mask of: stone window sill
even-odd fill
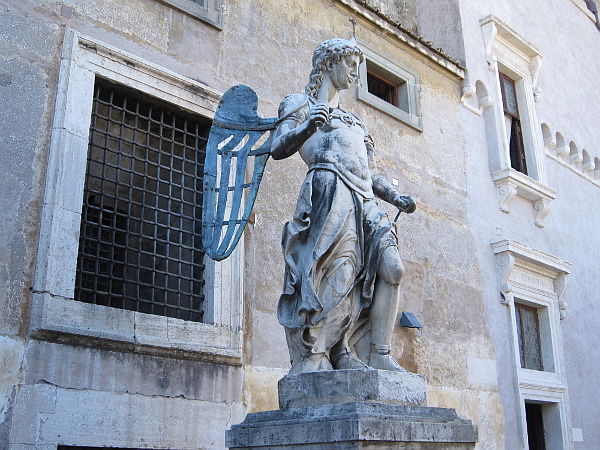
[[[162,2],[175,8],[183,12],[191,15],[211,25],[220,30],[222,30],[223,24],[223,10],[218,0],[203,0],[199,1],[187,0],[161,0]]]
[[[527,200],[531,201],[534,208],[537,212],[535,220],[535,225],[543,229],[544,225],[543,221],[549,212],[551,201],[556,198],[558,192],[511,168],[495,171],[492,175],[497,191],[501,212],[510,213],[510,205],[512,201],[517,195]]]
[[[33,337],[60,341],[84,343],[93,341],[93,346],[102,346],[117,350],[134,351],[143,353],[181,356],[183,354],[190,358],[235,364],[241,362],[241,333],[226,327],[148,314],[81,302],[44,293],[34,293],[35,300],[32,314],[31,333]]]

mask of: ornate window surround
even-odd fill
[[[227,260],[218,263],[206,258],[206,299],[205,324],[80,302],[73,300],[84,182],[86,167],[94,81],[101,77],[137,90],[196,114],[213,118],[221,94],[206,86],[67,28],[62,51],[58,88],[49,154],[45,195],[43,204],[31,319],[31,334],[37,338],[88,340],[92,345],[107,346],[148,353],[187,354],[191,357],[234,363],[241,361],[241,341],[243,282],[243,242]]]
[[[509,214],[511,201],[518,196],[530,201],[537,212],[535,222],[538,227],[544,228],[543,220],[549,212],[551,201],[556,198],[557,192],[546,185],[546,173],[544,164],[545,148],[539,132],[540,128],[535,110],[535,103],[541,99],[541,88],[537,85],[541,64],[542,56],[534,46],[492,14],[480,20],[485,41],[487,62],[494,77],[496,97],[501,99],[501,93],[499,72],[501,71],[515,79],[518,100],[521,111],[521,121],[529,177],[511,168],[509,152],[509,145],[501,102],[496,102],[492,105],[497,139],[499,144],[498,151],[498,169],[491,174],[497,189],[500,210]]]
[[[554,442],[561,441],[563,449],[572,448],[571,425],[564,357],[562,349],[562,334],[560,328],[561,320],[565,319],[566,304],[564,300],[568,282],[567,281],[572,265],[549,254],[529,247],[519,242],[511,240],[503,240],[491,244],[495,254],[500,292],[502,296],[501,303],[508,307],[512,340],[513,360],[520,398],[520,416],[522,423],[522,430],[526,430],[525,411],[525,401],[541,402],[548,405],[549,410],[557,413],[548,413],[544,420],[551,426]],[[531,370],[522,368],[520,363],[519,346],[516,323],[515,302],[538,308],[540,327],[540,337],[544,362],[544,371]],[[523,448],[527,439],[523,432]]]

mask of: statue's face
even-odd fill
[[[358,78],[358,68],[360,64],[360,57],[357,55],[349,55],[342,59],[337,63],[330,61],[328,68],[333,85],[339,90],[348,89],[353,82]]]

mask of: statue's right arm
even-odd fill
[[[322,125],[328,120],[328,106],[321,104],[310,105],[306,100],[306,95],[295,95],[284,99],[280,108],[280,121],[275,131],[275,137],[271,149],[271,156],[276,160],[284,159],[292,155],[298,151],[310,136],[312,136],[318,129]],[[299,110],[305,105],[309,110],[308,115]]]

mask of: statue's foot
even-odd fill
[[[297,363],[293,365],[288,375],[293,375],[313,372],[333,370],[331,363],[324,352],[319,354],[314,354],[304,358]]]
[[[349,349],[342,349],[335,357],[332,357],[332,365],[335,370],[365,369],[369,369],[367,365],[353,355]]]
[[[390,346],[384,345],[378,345],[372,344],[371,349],[369,363],[369,367],[380,370],[385,370],[403,372],[408,372],[393,359],[390,353]]]

